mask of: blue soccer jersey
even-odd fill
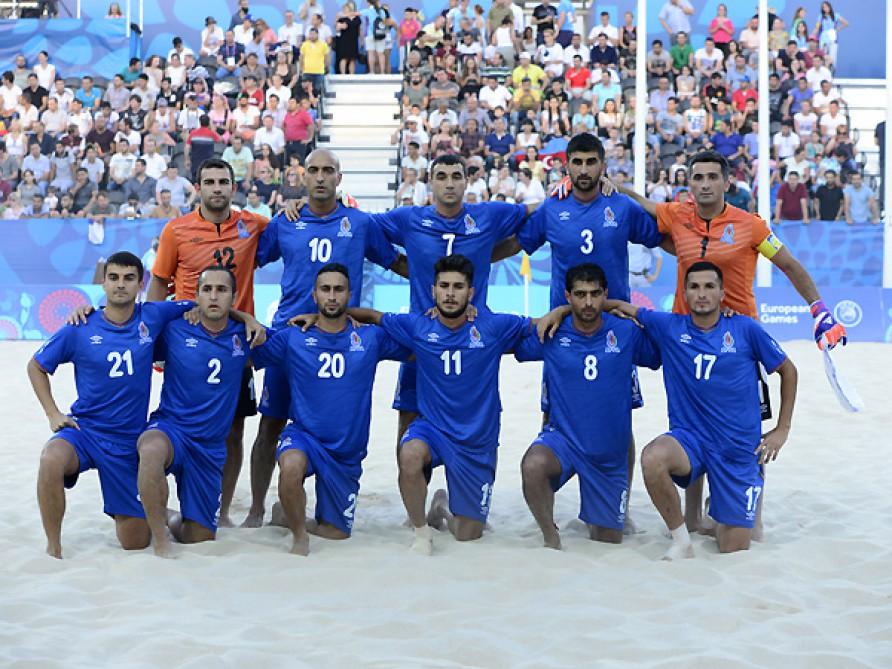
[[[625,461],[631,435],[632,373],[637,364],[658,369],[660,360],[657,350],[646,334],[635,323],[604,313],[602,327],[590,336],[577,331],[569,317],[562,322],[554,337],[541,343],[535,332],[525,337],[515,350],[515,356],[519,361],[544,360],[545,381],[549,400],[549,426],[560,431],[570,442],[594,462],[612,463]]]
[[[601,195],[588,203],[581,203],[573,195],[563,200],[548,198],[532,215],[529,221],[517,235],[522,248],[531,255],[547,242],[551,244],[551,276],[550,309],[565,304],[565,276],[570,268],[583,263],[595,263],[604,269],[608,284],[608,293],[611,298],[628,301],[630,295],[628,275],[628,241],[650,247],[658,246],[662,238],[656,223],[639,204],[625,195],[615,194],[608,197]]]
[[[484,450],[493,448],[498,444],[501,406],[498,387],[498,378],[501,356],[515,347],[519,340],[530,328],[530,320],[519,316],[481,311],[473,322],[467,322],[454,330],[423,314],[385,314],[381,324],[394,338],[415,353],[418,369],[418,403],[421,415],[435,427],[465,447]]]
[[[689,315],[673,314],[640,309],[637,316],[662,353],[664,383],[667,395],[670,429],[682,429],[696,434],[715,450],[731,454],[743,451],[751,455],[762,437],[758,381],[756,363],[761,363],[767,371],[773,372],[785,361],[786,355],[777,342],[753,319],[740,315],[721,318],[713,329],[705,332],[696,326]]]
[[[526,205],[514,205],[498,202],[465,205],[460,214],[453,218],[446,218],[438,214],[435,206],[419,207],[400,207],[373,217],[381,226],[383,232],[389,241],[404,248],[409,259],[410,312],[421,313],[434,306],[431,288],[434,282],[434,265],[441,257],[456,254],[465,255],[475,268],[473,304],[485,306],[493,249],[498,242],[517,233],[524,224],[526,217]]]
[[[107,321],[102,308],[89,315],[85,325],[66,325],[39,349],[34,358],[44,371],[52,375],[60,364],[70,362],[75,365],[75,381],[78,397],[71,407],[71,413],[80,425],[108,434],[135,439],[143,429],[147,418],[155,342],[165,326],[194,306],[193,301],[137,303],[131,319],[120,325]]]
[[[285,261],[281,282],[281,298],[272,325],[279,328],[292,316],[317,311],[312,296],[317,271],[326,264],[336,262],[345,265],[348,269],[352,294],[350,306],[360,306],[364,258],[388,269],[398,257],[398,252],[386,239],[377,225],[371,222],[371,215],[355,208],[339,205],[333,212],[323,217],[315,216],[307,206],[301,210],[301,218],[290,222],[282,213],[273,218],[261,236],[257,253],[257,263],[261,266],[281,258]]]
[[[242,376],[249,352],[244,325],[230,320],[221,333],[213,334],[199,324],[193,325],[182,319],[169,323],[162,333],[156,345],[156,359],[165,361],[164,379],[159,407],[151,418],[170,420],[197,440],[218,443],[224,441],[230,430],[240,391]]]
[[[368,440],[371,406],[371,395],[377,363],[381,360],[406,360],[410,352],[398,344],[382,328],[370,326],[357,328],[349,327],[339,333],[326,333],[313,326],[306,332],[294,327],[278,331],[264,344],[252,350],[251,356],[256,368],[278,365],[285,369],[291,392],[290,418],[295,426],[311,435],[343,462],[358,463],[364,458]]]

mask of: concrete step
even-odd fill
[[[389,144],[392,132],[396,130],[396,126],[391,128],[379,127],[371,127],[343,126],[331,127],[327,125],[320,134],[325,139],[325,143],[333,145],[366,147],[371,146],[379,147]]]
[[[394,172],[378,172],[365,174],[349,173],[344,173],[341,183],[341,188],[346,190],[352,194],[358,192],[379,196],[384,196],[395,193],[396,188]]]
[[[370,106],[340,105],[334,108],[326,106],[332,117],[324,122],[326,128],[345,125],[372,126],[382,126],[394,128],[400,124],[400,112],[398,105],[378,105]]]
[[[385,169],[396,172],[397,154],[396,147],[380,148],[371,146],[368,151],[361,148],[332,146],[327,144],[321,146],[335,152],[339,159],[342,172],[358,172],[370,170],[379,171]]]

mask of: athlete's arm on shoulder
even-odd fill
[[[395,244],[405,246],[405,229],[412,213],[417,207],[399,207],[382,213],[370,214],[370,225],[377,226],[389,242]]]
[[[636,348],[634,361],[637,366],[641,366],[656,370],[661,366],[661,356],[659,347],[651,336],[648,330],[635,327],[631,329],[636,340]]]
[[[535,328],[537,336],[540,342],[544,342],[546,338],[552,338],[555,334],[563,321],[571,312],[569,305],[562,305],[553,309],[540,318],[531,320],[531,328]]]
[[[347,308],[347,315],[359,323],[375,325],[381,325],[386,316],[406,316],[409,314],[386,314],[371,308],[355,307]]]
[[[354,317],[357,321],[381,326],[385,331],[401,345],[412,348],[414,331],[419,318],[417,314],[406,314],[384,313],[372,309],[356,308],[348,309],[348,314]]]
[[[278,235],[279,225],[279,219],[283,214],[279,214],[272,219],[262,232],[259,238],[255,261],[257,267],[262,267],[269,263],[274,262],[281,257],[281,252]]]
[[[400,276],[408,279],[408,262],[400,262],[401,254],[387,238],[379,225],[369,221],[367,225],[367,230],[365,236],[364,255],[367,259],[385,269],[389,269]]]
[[[231,308],[230,313],[230,318],[235,321],[244,325],[246,339],[250,343],[250,347],[253,348],[262,344],[266,341],[267,335],[266,328],[251,314]]]
[[[413,354],[411,350],[401,344],[394,338],[383,328],[376,328],[379,342],[379,360],[393,360],[403,362],[408,360]]]
[[[658,217],[658,205],[652,201],[641,195],[631,188],[626,186],[617,186],[616,188],[618,192],[630,198],[642,208],[643,208],[645,212],[655,219]]]
[[[516,344],[513,352],[516,360],[520,362],[533,361],[539,361],[543,360],[545,343],[541,342],[534,330],[530,329]]]
[[[518,242],[520,246],[527,254],[532,255],[535,251],[546,243],[547,239],[547,215],[548,207],[542,205],[528,218],[523,226],[517,231],[516,236]]]
[[[522,249],[521,245],[516,236],[512,236],[501,240],[495,244],[491,257],[491,263],[495,263],[513,256],[520,252]]]
[[[633,198],[629,198],[628,212],[629,240],[635,243],[641,244],[650,248],[656,247],[660,245],[664,236],[657,223],[655,213],[650,213]]]
[[[188,300],[180,300],[178,301],[162,301],[146,302],[142,307],[150,311],[154,310],[158,313],[163,325],[181,316],[196,307],[196,302]]]
[[[636,318],[642,310],[637,306],[626,301],[611,299],[607,299],[604,304],[603,309],[605,311],[621,317]]]
[[[531,205],[514,204],[497,201],[491,201],[481,205],[489,208],[489,215],[494,217],[497,225],[497,237],[501,239],[515,234],[524,227],[529,217],[535,210],[537,206]]]
[[[268,331],[266,341],[250,350],[250,358],[253,365],[256,369],[261,369],[268,366],[284,364],[287,356],[288,340],[294,330],[289,328],[285,328],[275,331]]]

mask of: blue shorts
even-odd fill
[[[81,472],[93,469],[98,471],[104,506],[102,511],[111,516],[117,515],[141,518],[145,518],[144,510],[138,494],[138,458],[135,438],[131,440],[116,436],[110,436],[82,426],[81,429],[67,427],[54,434],[50,440],[60,439],[66,441],[74,448],[79,462],[78,473],[65,479],[64,484],[66,488],[73,488]]]
[[[261,414],[274,418],[287,419],[290,412],[291,394],[287,376],[285,369],[280,366],[269,366],[264,369],[264,379],[259,410]]]
[[[431,469],[444,465],[449,495],[449,508],[452,514],[469,518],[485,523],[490,509],[497,462],[497,444],[478,450],[461,446],[421,416],[409,426],[400,443],[400,447],[412,440],[423,441],[428,447],[432,458]]]
[[[225,440],[216,443],[195,439],[184,430],[171,421],[163,419],[153,419],[147,425],[146,430],[158,430],[167,436],[173,446],[173,460],[165,473],[175,476],[181,516],[185,519],[197,523],[216,533],[221,501],[223,468],[227,455]]]
[[[417,364],[415,360],[401,363],[392,408],[401,411],[418,413],[417,392]]]
[[[540,433],[532,444],[547,447],[557,458],[561,466],[561,472],[558,478],[552,480],[552,489],[556,492],[568,482],[575,474],[578,478],[580,493],[580,508],[579,517],[583,522],[600,527],[623,530],[628,498],[628,471],[627,458],[625,454],[612,465],[594,462],[582,452],[574,446],[558,430],[550,429]]]
[[[341,462],[315,438],[290,423],[282,432],[277,445],[276,455],[277,461],[287,450],[300,450],[306,455],[308,462],[305,478],[315,476],[316,507],[314,516],[317,521],[333,525],[348,535],[352,532],[362,470],[361,464]]]
[[[633,366],[632,375],[632,387],[631,394],[632,398],[631,407],[633,409],[643,408],[644,404],[643,396],[641,391],[637,368]],[[543,413],[548,413],[549,409],[549,403],[544,373],[544,368],[543,373],[540,400],[540,408]]]
[[[685,477],[672,477],[678,486],[685,487],[705,473],[708,478],[710,493],[709,515],[719,523],[731,526],[753,528],[759,499],[764,487],[763,471],[756,455],[741,452],[740,456],[717,452],[715,448],[693,432],[682,429],[674,429],[665,434],[677,440],[686,453],[691,465],[691,473]]]

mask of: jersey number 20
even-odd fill
[[[342,353],[333,353],[323,352],[318,356],[318,360],[322,363],[316,375],[320,378],[341,378],[345,370],[345,361]]]

